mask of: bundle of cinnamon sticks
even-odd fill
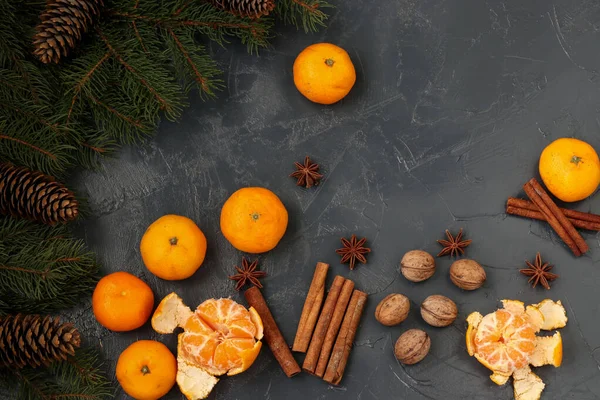
[[[319,262],[315,271],[302,312],[292,350],[296,352],[307,353],[302,367],[304,371],[322,378],[329,383],[338,385],[342,378],[350,353],[367,297],[366,293],[354,289],[354,282],[337,275],[325,299],[325,282],[329,265]]]
[[[547,221],[563,241],[571,250],[575,256],[580,256],[588,251],[589,247],[583,238],[575,228],[576,227],[583,229],[600,231],[600,216],[562,208],[559,208],[535,178],[533,178],[523,186],[525,192],[531,201],[509,197],[507,202],[506,211],[507,214],[521,216],[534,219]]]

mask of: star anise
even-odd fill
[[[338,255],[342,256],[341,263],[349,263],[350,270],[353,270],[356,262],[357,261],[366,265],[367,261],[365,255],[366,254],[371,252],[371,249],[363,246],[366,242],[366,238],[362,238],[361,240],[357,240],[356,236],[353,234],[349,241],[345,238],[341,238],[341,241],[344,247],[335,251]]]
[[[472,240],[462,240],[463,232],[462,227],[459,232],[455,237],[451,234],[449,230],[445,231],[448,240],[437,240],[438,243],[445,247],[442,250],[437,256],[439,257],[450,254],[452,256],[458,256],[460,252],[460,254],[464,254],[464,248],[465,248],[472,243]]]
[[[297,179],[297,186],[304,186],[307,188],[318,185],[320,180],[324,176],[319,173],[319,165],[315,163],[311,162],[309,156],[306,156],[303,164],[295,162],[295,166],[297,170],[289,176]]]
[[[266,277],[266,272],[256,270],[258,265],[258,260],[254,260],[251,264],[245,257],[242,257],[242,268],[235,266],[238,273],[234,275],[229,277],[229,279],[237,281],[236,285],[235,290],[239,291],[247,282],[259,288],[263,287],[259,280],[261,278]]]
[[[535,288],[539,282],[545,289],[549,290],[550,286],[549,282],[554,280],[559,277],[559,275],[549,272],[553,267],[547,263],[542,263],[542,259],[540,253],[538,252],[535,260],[535,264],[530,263],[532,262],[525,261],[529,268],[521,269],[520,272],[525,275],[530,277],[527,283],[531,283],[533,288]]]

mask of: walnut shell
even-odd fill
[[[409,313],[410,307],[410,301],[405,295],[394,293],[385,297],[377,306],[375,313],[375,318],[382,324],[386,326],[391,326],[398,325],[406,319]]]
[[[441,295],[431,295],[424,300],[421,306],[421,314],[423,319],[430,325],[437,327],[445,327],[453,323],[457,316],[458,312],[456,304],[450,299]]]
[[[458,287],[465,290],[475,290],[482,286],[486,279],[486,274],[483,268],[476,261],[468,259],[461,259],[454,262],[451,266],[449,271],[452,282]]]
[[[410,281],[415,282],[420,282],[430,278],[435,272],[435,260],[431,254],[421,250],[411,250],[404,255],[400,263],[400,270],[404,277]]]
[[[401,335],[396,342],[394,349],[395,356],[402,364],[411,365],[420,362],[428,353],[430,348],[431,342],[429,335],[424,331],[417,329],[410,329]]]

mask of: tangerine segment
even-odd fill
[[[230,299],[210,299],[197,306],[196,314],[215,330],[226,336],[235,337],[241,337],[254,338],[257,328],[250,318],[250,314],[246,308]]]
[[[245,338],[231,338],[233,339],[228,339],[220,343],[217,347],[214,353],[214,365],[222,367],[227,371],[234,368],[238,368],[242,366],[241,352],[245,350],[253,348],[256,342],[253,338],[249,339]]]
[[[241,367],[232,369],[228,372],[228,375],[231,376],[241,373],[248,369],[254,362],[258,356],[263,342],[257,341],[252,348],[247,349],[240,352],[242,363]]]
[[[183,326],[185,331],[179,337],[179,348],[181,357],[185,361],[203,368],[208,372],[215,375],[221,375],[228,372],[237,371],[241,372],[249,367],[258,354],[260,347],[255,338],[262,329],[262,322],[246,308],[230,299],[209,299],[198,306],[195,312]]]
[[[210,325],[205,322],[198,314],[192,314],[188,319],[183,326],[184,331],[192,333],[191,332],[199,334],[208,335],[215,332]]]
[[[184,359],[195,364],[205,366],[211,366],[215,352],[220,343],[216,333],[209,336],[196,334],[186,332],[181,334],[181,345],[180,347],[181,353]],[[224,372],[220,372],[221,375]]]
[[[475,356],[483,365],[495,372],[510,375],[515,370],[528,365],[529,359],[535,348],[535,333],[534,329],[523,316],[513,314],[506,310],[499,310],[483,317],[475,335],[474,342],[476,352]]]

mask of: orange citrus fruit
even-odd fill
[[[506,375],[510,375],[516,370],[524,367],[529,364],[530,357],[535,349],[536,338],[534,329],[526,320],[524,316],[514,314],[502,309],[483,317],[474,338],[474,342],[476,349],[476,356],[481,363],[492,371]]]
[[[546,365],[561,366],[563,351],[561,334],[557,332],[552,336],[535,336],[539,331],[564,327],[567,322],[566,312],[560,301],[555,302],[547,298],[540,303],[526,306],[523,302],[516,300],[502,300],[503,308],[485,316],[475,311],[467,317],[468,328],[466,334],[467,352],[492,371],[490,379],[498,385],[505,385],[512,375],[513,381],[515,400],[539,400],[545,385],[541,379],[531,371],[530,365],[537,367]]]
[[[118,332],[129,331],[140,327],[147,321],[151,314],[154,304],[154,296],[152,291],[148,285],[140,279],[129,273],[125,272],[115,272],[104,277],[99,281],[93,293],[92,300],[93,313],[98,322],[105,327],[110,330]]]
[[[222,208],[220,219],[220,225],[222,233],[235,248],[241,251],[249,253],[262,253],[273,249],[279,242],[285,233],[288,222],[288,213],[280,199],[268,189],[257,187],[250,187],[240,189],[231,195]]]
[[[148,270],[161,279],[170,280],[181,280],[192,276],[202,264],[206,255],[207,243],[205,235],[191,219],[177,215],[165,215],[157,220],[148,227],[141,240],[140,249],[143,261]]]
[[[132,397],[138,400],[155,400],[160,398],[168,393],[175,383],[177,370],[177,363],[175,358],[169,349],[163,344],[159,342],[150,340],[139,340],[128,347],[121,353],[116,366],[116,376],[124,391]]]
[[[338,46],[328,43],[318,43],[306,47],[297,57],[293,66],[293,75],[295,85],[300,92],[311,101],[322,104],[333,104],[345,97],[350,91],[356,80],[356,74],[354,66],[347,52]]]
[[[152,318],[152,327],[159,333],[171,333],[178,327],[183,328],[184,332],[178,335],[178,361],[179,369],[177,381],[183,393],[190,399],[206,398],[218,380],[214,376],[239,374],[249,368],[257,357],[262,346],[263,326],[259,315],[252,306],[248,309],[230,299],[209,299],[200,304],[195,311],[191,311],[175,293],[171,293],[161,301]]]
[[[549,191],[559,199],[566,202],[573,202],[582,200],[593,194],[600,183],[600,161],[597,153],[588,143],[572,138],[560,138],[549,144],[542,152],[539,162],[539,171],[542,179]]]

